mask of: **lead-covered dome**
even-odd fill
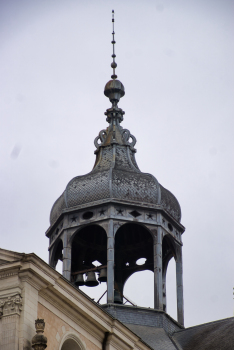
[[[180,206],[175,196],[162,186],[161,186],[153,175],[141,172],[138,167],[135,158],[135,147],[136,139],[127,129],[123,129],[120,125],[124,112],[114,104],[105,114],[107,115],[107,120],[110,124],[106,130],[102,130],[96,138],[94,142],[96,147],[96,161],[93,170],[86,175],[74,177],[67,185],[65,190],[52,207],[50,218],[51,225],[57,220],[64,210],[79,207],[86,204],[92,204],[96,202],[114,200],[136,204],[159,205],[175,219],[180,222],[181,216],[181,211]]]

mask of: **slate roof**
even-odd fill
[[[224,319],[196,326],[175,332],[172,337],[174,343],[177,347],[177,349],[182,350],[230,350],[234,349],[234,317]]]
[[[142,339],[142,341],[149,345],[152,349],[163,350],[234,350],[234,317],[224,319],[191,327],[187,328],[184,328],[164,312],[161,312],[157,310],[145,308],[119,305],[103,305],[102,307],[109,313],[121,322]]]
[[[157,328],[148,326],[144,326],[131,324],[125,324],[126,326],[136,334],[147,344],[153,349],[158,350],[177,350],[177,349],[163,328]]]

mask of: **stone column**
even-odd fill
[[[114,233],[113,220],[110,220],[108,225],[107,240],[107,303],[113,303],[114,301]]]
[[[19,343],[20,319],[20,315],[22,308],[22,300],[21,296],[17,293],[10,296],[1,297],[0,300],[0,350],[14,350],[19,349]]]
[[[157,232],[158,233],[154,235],[154,308],[159,310],[163,310],[163,306],[162,287],[162,228],[158,226]]]
[[[63,240],[63,275],[66,279],[70,281],[71,279],[71,243],[70,239],[71,235],[68,229],[64,231]]]
[[[183,274],[182,255],[182,246],[178,246],[177,248],[176,265],[176,274],[177,294],[177,318],[178,322],[182,325],[184,325],[184,312],[183,293]]]

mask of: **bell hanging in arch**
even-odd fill
[[[123,304],[123,302],[120,292],[116,290],[114,290],[114,303],[121,304]]]
[[[74,282],[76,286],[83,286],[85,283],[83,278],[83,274],[77,274],[76,277],[75,282]]]
[[[104,268],[100,270],[100,274],[98,280],[100,282],[107,282],[107,270],[108,269]]]
[[[87,278],[85,282],[85,285],[89,287],[94,287],[98,285],[99,283],[96,279],[95,272],[91,271],[89,272],[87,272]]]

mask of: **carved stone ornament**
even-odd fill
[[[8,297],[2,298],[0,300],[0,318],[4,316],[8,316],[10,315],[17,314],[19,315],[22,309],[22,299],[20,295],[18,294],[16,294],[16,295]]]
[[[32,348],[36,350],[44,350],[47,346],[47,337],[43,336],[45,325],[44,319],[37,319],[35,322],[36,333],[37,333],[32,339]]]

